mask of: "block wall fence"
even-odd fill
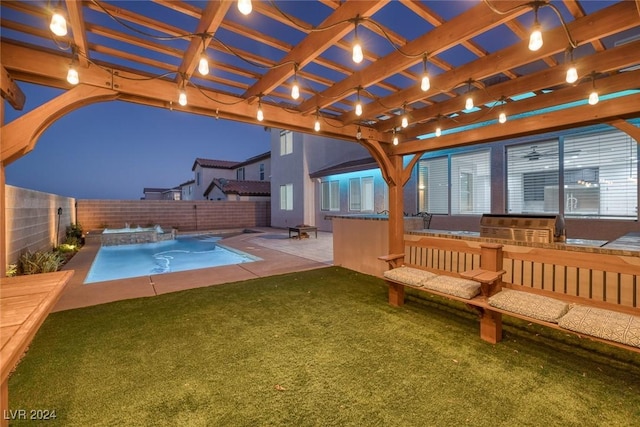
[[[85,232],[105,227],[122,228],[127,223],[133,227],[159,224],[163,228],[177,228],[179,232],[232,229],[270,226],[270,201],[227,201],[109,200],[78,199],[6,185],[5,197],[6,201],[6,233],[7,263],[14,264],[21,254],[27,251],[48,251],[64,241],[67,226],[76,223],[80,224]],[[62,208],[61,215],[58,215],[58,208]]]
[[[159,225],[164,228],[176,228],[179,232],[229,229],[253,227],[270,227],[270,201],[183,201],[159,200],[97,200],[79,199],[77,203],[78,221],[85,231],[104,228],[123,228],[128,223],[131,227],[142,226]]]

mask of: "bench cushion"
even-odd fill
[[[401,266],[384,272],[384,277],[394,281],[418,287],[422,287],[424,282],[437,276],[436,274],[423,270],[405,266]]]
[[[576,305],[567,314],[560,319],[558,323],[560,327],[580,333],[624,344],[631,346],[640,347],[640,316],[634,316],[609,310]]]
[[[425,288],[466,299],[470,299],[479,294],[481,284],[472,280],[454,277],[442,275],[440,275],[424,282],[423,285]]]
[[[552,298],[520,291],[507,289],[504,289],[491,297],[487,300],[491,306],[522,315],[549,322],[557,323],[559,318],[566,314],[570,306],[565,302]]]

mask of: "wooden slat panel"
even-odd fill
[[[566,292],[568,295],[577,296],[578,294],[578,269],[574,267],[567,267],[566,272]]]
[[[619,299],[619,277],[618,273],[612,272],[606,272],[604,278],[605,283],[604,290],[606,297],[605,299],[607,302],[618,303]]]
[[[591,284],[592,270],[588,268],[579,268],[578,271],[578,296],[587,298],[591,298],[592,293]]]
[[[591,284],[591,298],[600,301],[604,301],[604,277],[605,275],[603,271],[599,270],[591,270],[591,276],[590,280]]]
[[[625,274],[620,276],[620,286],[621,290],[620,299],[620,304],[625,306],[634,307],[634,276]]]

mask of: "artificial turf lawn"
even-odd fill
[[[269,425],[440,426],[463,425],[486,426],[640,426],[640,355],[515,320],[504,325],[504,341],[494,346],[480,340],[477,317],[462,305],[427,296],[423,299],[411,298],[402,309],[388,306],[384,281],[335,266],[321,269],[120,302],[50,314],[9,382],[11,410],[55,410],[57,418],[43,425],[87,426],[138,425],[258,426]]]

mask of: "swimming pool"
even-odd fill
[[[83,284],[173,272],[251,262],[261,259],[243,252],[229,249],[217,244],[221,237],[209,235],[193,235],[191,236],[180,236],[173,240],[151,243],[136,244],[113,246],[102,246],[98,252]]]

